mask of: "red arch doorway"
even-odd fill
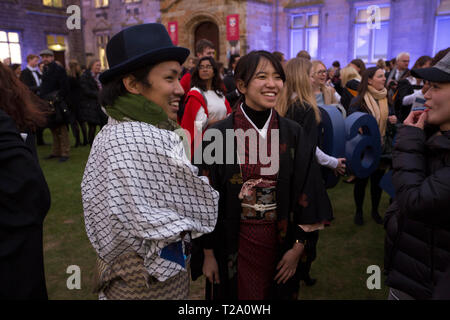
[[[195,45],[199,39],[206,39],[210,41],[214,44],[216,52],[216,56],[215,59],[218,60],[220,56],[219,45],[219,29],[218,27],[215,23],[207,21],[209,22],[203,22],[198,25],[195,30]]]

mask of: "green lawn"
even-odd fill
[[[47,287],[50,299],[97,299],[96,295],[92,293],[95,283],[95,267],[96,255],[88,240],[85,230],[81,200],[80,185],[84,169],[90,150],[89,146],[72,148],[69,161],[60,164],[57,160],[44,160],[43,158],[51,153],[51,145],[38,147],[40,162],[50,189],[52,200],[51,208],[47,215],[44,225],[44,253]],[[341,182],[334,188],[328,191],[333,204],[335,219],[330,227],[320,232],[318,247],[318,256],[311,269],[311,276],[319,280],[312,288],[301,285],[300,299],[386,299],[388,290],[381,279],[381,290],[369,290],[366,285],[367,278],[371,275],[366,273],[367,267],[374,264],[383,267],[383,251],[384,229],[370,218],[370,203],[369,186],[367,190],[365,205],[365,224],[361,227],[355,226],[353,222],[354,207],[353,198],[353,186]],[[66,283],[71,274],[65,272],[70,265],[79,265],[81,272],[81,289],[68,290]],[[203,278],[191,284],[191,299],[203,299]],[[380,209],[381,216],[388,205],[388,197],[384,192]],[[45,142],[52,143],[51,135],[49,130],[45,130]],[[73,136],[70,145],[74,145]]]

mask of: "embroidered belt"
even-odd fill
[[[250,219],[257,220],[266,220],[273,221],[277,219],[277,215],[276,208],[277,210],[276,195],[276,187],[272,181],[254,181],[257,183],[250,183],[250,180],[248,184],[249,188],[242,191],[242,199],[241,204],[242,210],[241,215],[241,219],[250,220]]]

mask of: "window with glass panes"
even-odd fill
[[[368,23],[376,13],[367,10],[367,7],[356,9],[356,19],[354,27],[355,36],[354,39],[354,57],[361,59],[366,63],[375,63],[380,59],[387,60],[390,10],[390,6],[378,6],[380,19],[379,24],[373,23]]]
[[[43,5],[46,6],[60,8],[64,7],[63,6],[63,0],[42,0]]]
[[[0,62],[7,58],[11,58],[11,63],[15,63],[20,64],[22,63],[21,50],[19,34],[18,32],[7,31],[5,30],[0,30]]]
[[[95,8],[97,8],[108,7],[109,5],[109,0],[95,0]]]
[[[319,13],[306,13],[304,14],[296,14],[291,16],[291,31],[290,29],[291,44],[290,49],[291,57],[295,57],[299,51],[304,50],[308,51],[312,58],[317,58],[318,54],[319,21]]]
[[[435,28],[434,41],[433,54],[435,54],[441,50],[448,48],[450,45],[450,0],[440,0],[435,21]]]
[[[109,35],[103,35],[97,35],[97,44],[98,56],[100,60],[102,70],[106,69],[108,68],[108,64],[106,54],[106,46],[109,40]]]

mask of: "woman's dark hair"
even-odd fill
[[[436,54],[433,58],[431,64],[431,66],[433,66],[443,58],[449,51],[450,53],[450,47],[447,48],[442,50],[441,50],[437,53]]]
[[[223,97],[224,94],[223,89],[224,87],[222,79],[221,79],[217,63],[215,61],[212,57],[207,56],[200,58],[192,74],[191,83],[191,87],[197,87],[204,91],[207,91],[206,82],[200,78],[199,71],[199,67],[202,61],[209,61],[213,68],[214,75],[211,84],[212,90],[216,92],[219,97]]]
[[[368,80],[373,78],[376,72],[380,69],[384,71],[382,68],[376,66],[366,69],[363,74],[361,81],[358,87],[358,94],[355,99],[355,101],[351,104],[351,108],[353,106],[361,106],[362,109],[365,109],[370,113],[366,106],[364,102],[364,97],[367,91],[368,91],[368,87],[369,85]]]
[[[355,59],[350,62],[351,63],[355,65],[360,69],[359,74],[362,76],[364,72],[366,69],[365,63],[362,61],[364,60],[362,60],[358,58],[359,59]]]
[[[405,77],[410,77],[411,75],[411,70],[414,69],[421,68],[428,62],[432,63],[431,62],[433,59],[429,56],[428,56],[424,55],[426,56],[422,56],[417,59],[413,67],[407,71]]]
[[[412,69],[420,68],[428,62],[430,62],[431,64],[432,58],[429,56],[424,55],[424,56],[419,57],[416,61]]]
[[[99,103],[104,106],[112,106],[117,98],[121,96],[125,95],[129,92],[125,87],[122,80],[125,76],[131,75],[135,77],[136,81],[142,84],[147,88],[151,88],[151,83],[148,82],[148,75],[154,66],[155,65],[150,65],[124,75],[120,75],[115,77],[106,83],[102,85],[102,88],[99,94]]]
[[[47,107],[45,103],[29,90],[27,86],[21,82],[13,72],[11,68],[0,62],[0,108],[14,120],[19,130],[33,130],[40,126],[44,126],[46,122],[46,113]]]

